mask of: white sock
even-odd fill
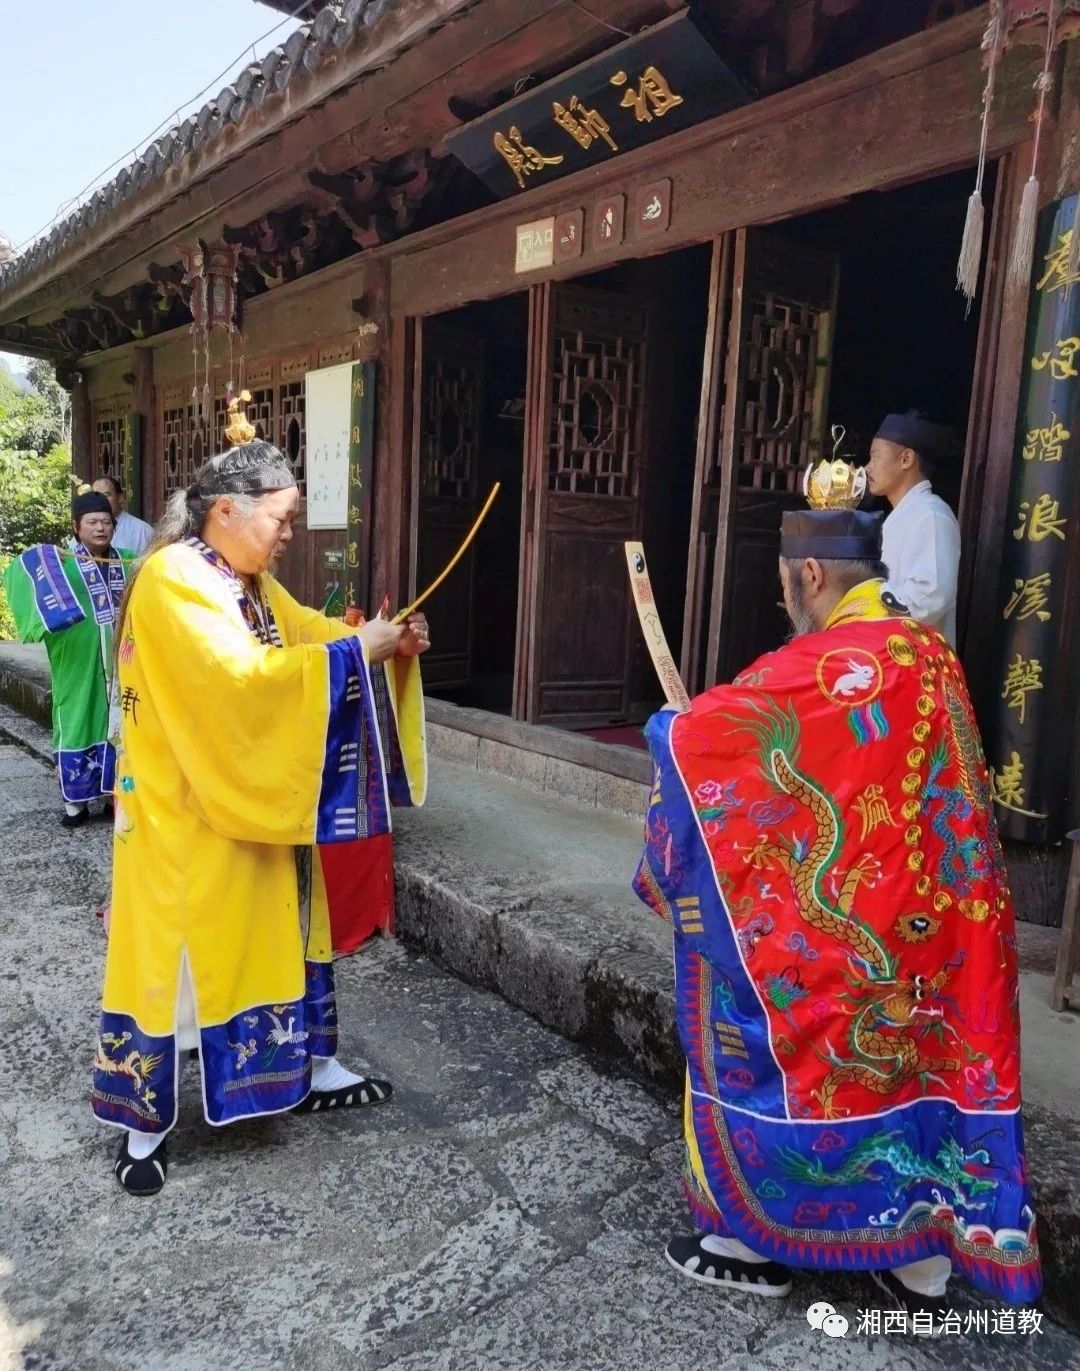
[[[907,1289],[926,1298],[939,1299],[945,1297],[947,1284],[951,1274],[952,1267],[950,1258],[943,1256],[935,1256],[893,1268],[893,1273]]]
[[[707,1251],[715,1255],[749,1263],[766,1263],[770,1258],[759,1255],[737,1239],[711,1234],[705,1234],[701,1239],[701,1245]]]
[[[164,1141],[163,1135],[146,1133],[128,1128],[127,1144],[129,1156],[134,1160],[140,1160],[150,1157]]]
[[[316,1091],[337,1091],[360,1083],[366,1078],[346,1070],[335,1057],[327,1058],[312,1056],[312,1089]]]
[[[65,801],[64,804],[65,811],[68,817],[75,817],[82,813],[86,806],[82,804],[73,804]]]

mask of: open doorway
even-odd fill
[[[581,731],[612,742],[640,741],[640,723],[659,702],[658,689],[629,598],[623,540],[643,537],[653,561],[658,605],[679,650],[707,313],[710,249],[702,246],[605,270],[568,283],[539,288],[546,303],[533,300],[533,439],[526,452],[529,297],[523,294],[465,307],[422,321],[416,461],[417,481],[416,581],[420,587],[436,576],[461,541],[495,480],[502,490],[466,561],[429,601],[435,645],[425,659],[425,689],[454,703]],[[532,462],[529,508],[522,511],[525,462]],[[529,532],[529,557],[522,558],[522,512]],[[519,585],[523,562],[529,572],[526,586]],[[535,321],[546,310],[546,333]]]
[[[511,712],[519,567],[527,340],[527,296],[518,295],[463,308],[423,321],[417,445],[418,507],[416,546],[416,581],[419,588],[432,581],[455,553],[496,480],[502,489],[466,558],[428,603],[435,644],[423,663],[426,692],[464,705],[507,714]]]
[[[556,636],[553,629],[539,637],[541,658],[533,666],[541,681],[538,717],[603,741],[642,746],[641,724],[663,699],[628,596],[622,540],[640,537],[647,549],[657,606],[675,656],[680,650],[709,293],[710,247],[703,245],[650,258],[633,260],[555,288],[554,357],[549,474],[555,485],[548,536],[572,537],[583,558],[559,592],[552,587],[540,605],[540,615],[562,614],[577,623]],[[567,417],[567,397],[576,389],[602,375],[608,358],[625,359],[638,372],[602,420]],[[602,680],[589,696],[589,663],[574,660],[579,644],[587,645],[597,664],[606,662],[611,689]],[[589,595],[574,595],[573,579],[594,592],[608,586],[608,612],[582,613]],[[604,297],[632,312],[624,318],[599,306]],[[618,494],[623,508],[617,521],[608,508]],[[588,481],[578,481],[577,472],[594,473]],[[581,530],[592,518],[595,529]]]
[[[888,413],[916,408],[964,437],[971,402],[982,292],[968,313],[955,285],[956,265],[973,173],[966,171],[859,198],[846,206],[795,220],[790,227],[797,240],[838,252],[841,263],[829,410],[830,422],[846,426],[845,448],[864,461],[880,420]],[[934,486],[957,513],[963,474],[962,458],[941,469]],[[996,168],[989,166],[984,196],[992,204]]]
[[[691,688],[730,679],[762,653],[781,645],[788,627],[778,595],[777,558],[783,511],[803,507],[802,478],[808,464],[831,452],[831,426],[844,426],[843,455],[863,463],[882,416],[898,410],[920,409],[964,436],[972,392],[979,330],[979,299],[969,312],[955,288],[955,272],[972,174],[959,172],[888,191],[864,194],[841,206],[732,236],[727,246],[735,262],[726,307],[741,302],[729,332],[725,372],[730,381],[715,403],[723,411],[712,480],[720,509],[716,538],[718,566],[695,586],[695,601],[711,607],[699,616],[694,659],[704,667],[690,680]],[[957,510],[964,467],[960,459],[934,483],[940,494]]]

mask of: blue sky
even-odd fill
[[[296,22],[253,0],[49,0],[42,4],[16,5],[8,1],[0,27],[0,43],[6,55],[0,93],[0,230],[17,246],[30,239],[110,163],[149,141],[148,135],[179,108],[181,119],[217,91],[250,59],[253,42],[259,57],[286,39]],[[213,89],[197,101],[191,99],[210,82]],[[284,19],[283,25],[268,37],[262,36]]]

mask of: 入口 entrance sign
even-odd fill
[[[555,218],[549,218],[518,226],[516,233],[516,247],[515,272],[520,273],[541,269],[552,266],[554,262]]]
[[[486,114],[445,138],[445,148],[485,182],[496,195],[506,197],[588,167],[746,103],[748,96],[705,35],[701,21],[684,11]]]

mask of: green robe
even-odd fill
[[[110,549],[106,563],[95,562],[80,543],[71,551],[46,544],[30,548],[8,566],[2,579],[21,642],[45,642],[52,675],[52,739],[62,795],[68,804],[82,804],[112,793],[115,768],[115,750],[111,739],[110,714],[114,627],[134,555]]]

